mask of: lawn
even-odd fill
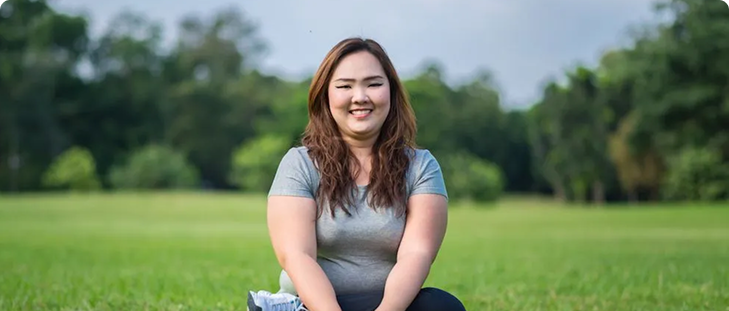
[[[245,292],[251,289],[276,290],[279,270],[266,235],[264,197],[223,194],[128,194],[124,195],[42,195],[0,198],[0,310],[245,310]],[[468,310],[729,310],[729,207],[703,205],[595,208],[567,208],[537,200],[509,199],[494,208],[452,205],[449,229],[444,246],[426,284],[448,290],[462,299]]]

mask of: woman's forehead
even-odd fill
[[[373,55],[367,52],[359,52],[347,56],[342,59],[334,70],[333,76],[333,80],[342,79],[352,79],[361,80],[370,79],[373,77],[385,77],[384,69],[378,59]]]

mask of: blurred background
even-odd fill
[[[157,0],[7,0],[0,10],[0,310],[239,310],[246,307],[246,290],[278,290],[280,268],[271,247],[266,225],[266,195],[282,155],[298,142],[306,123],[309,81],[330,47],[349,36],[373,37],[386,48],[407,88],[418,119],[418,144],[434,153],[442,168],[451,200],[448,235],[425,285],[445,289],[460,298],[468,310],[726,310],[729,299],[729,129],[729,6],[719,0],[514,0],[227,1]]]
[[[53,191],[100,191],[172,189],[266,193],[282,154],[297,142],[307,121],[306,98],[311,75],[332,45],[349,35],[374,38],[385,46],[404,80],[418,118],[418,145],[431,150],[441,162],[452,198],[489,202],[506,195],[538,195],[563,201],[596,204],[631,201],[728,200],[729,191],[729,8],[722,0],[632,1],[466,1],[376,1],[345,3],[330,1],[176,1],[8,0],[0,8],[0,192],[5,193],[33,193]]]

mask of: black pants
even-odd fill
[[[459,299],[447,292],[440,289],[428,287],[430,288],[422,288],[406,311],[465,311],[465,308]],[[372,293],[354,294],[341,295],[337,296],[337,299],[342,311],[374,311],[379,305],[383,297],[383,292],[376,292]]]

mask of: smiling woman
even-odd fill
[[[380,45],[372,40],[350,38],[340,42],[328,53],[312,81],[309,96],[309,121],[302,140],[302,146],[291,148],[281,161],[270,190],[267,207],[269,233],[276,256],[282,268],[280,293],[273,294],[263,291],[249,293],[249,310],[287,310],[386,311],[465,310],[461,302],[448,292],[434,288],[422,288],[444,238],[447,221],[447,193],[439,164],[428,150],[415,148],[416,128],[414,113],[392,63]]]

